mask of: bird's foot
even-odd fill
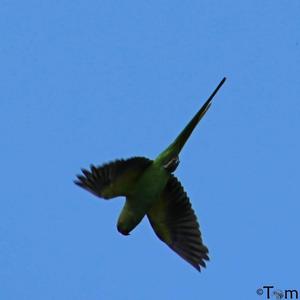
[[[179,157],[177,156],[175,157],[174,157],[167,163],[163,166],[167,172],[173,173],[176,169],[178,166],[180,162]]]

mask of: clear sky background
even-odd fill
[[[299,232],[300,195],[299,191],[300,69],[300,0],[202,1],[32,1],[2,0],[0,4],[0,122],[1,176],[0,225],[0,300],[97,299],[152,299],[267,299],[255,293],[262,285],[273,285],[279,289],[300,289]],[[126,238],[116,231],[116,222],[124,200],[103,201],[75,186],[72,181],[82,167],[137,155],[153,158],[175,138],[224,76],[229,78],[216,97],[210,110],[193,134],[182,153],[180,165],[176,173],[188,193],[200,222],[204,240],[209,248],[211,260],[200,274],[157,239],[146,219]]]

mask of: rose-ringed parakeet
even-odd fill
[[[156,235],[173,250],[200,272],[200,266],[205,267],[205,261],[209,260],[208,253],[208,249],[203,243],[197,219],[188,197],[180,182],[173,174],[179,163],[179,154],[187,140],[196,126],[209,108],[211,104],[212,99],[223,84],[226,78],[224,78],[201,108],[174,141],[161,153],[153,160],[143,157],[135,157],[124,160],[124,159],[117,160],[97,167],[91,165],[90,170],[82,169],[83,175],[77,175],[77,179],[74,183],[101,198],[108,199],[120,196],[126,197],[125,204],[118,219],[117,226],[118,231],[124,235],[128,235],[141,221],[146,214]]]

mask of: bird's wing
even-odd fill
[[[129,159],[123,160],[123,159],[108,163],[98,167],[96,167],[93,165],[90,166],[90,171],[83,169],[82,170],[83,175],[77,175],[77,178],[74,183],[101,198],[108,199],[119,196],[126,196],[130,192],[134,185],[137,179],[143,172],[153,161],[144,157],[134,157]]]
[[[197,219],[188,197],[181,184],[175,176],[171,175],[171,176],[159,200],[150,210],[147,214],[149,221],[157,236],[179,255],[199,271],[200,271],[200,266],[205,267],[206,265],[204,260],[209,260],[207,247],[203,244]]]

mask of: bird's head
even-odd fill
[[[118,222],[117,226],[117,230],[122,234],[127,236],[130,235],[130,230],[126,227],[128,226],[123,225],[125,224],[123,223]]]
[[[132,230],[138,225],[144,216],[146,214],[142,213],[142,214],[135,210],[134,209],[128,200],[126,200],[125,204],[118,219],[117,225],[117,229],[121,234],[125,235],[129,235]]]

